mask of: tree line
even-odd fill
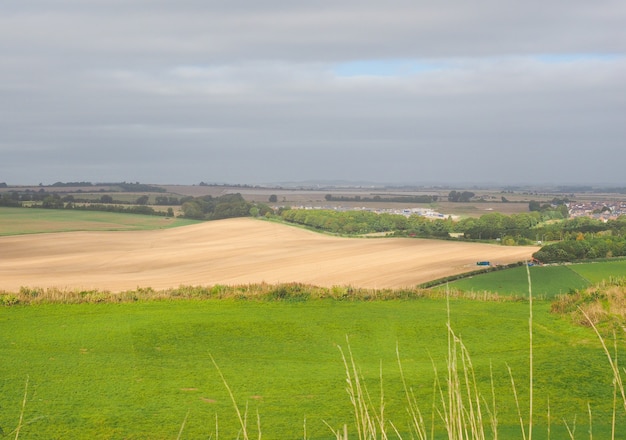
[[[241,194],[238,193],[234,194],[228,194],[217,197],[213,197],[209,195],[193,198],[184,202],[181,208],[185,218],[204,220],[213,220],[237,217],[256,216],[270,214],[274,211],[270,207],[262,203],[254,204],[245,200]]]
[[[133,201],[116,200],[110,194],[104,194],[97,199],[79,198],[72,195],[62,196],[58,193],[32,192],[21,194],[12,192],[1,194],[0,199],[0,206],[23,207],[22,201],[34,201],[39,203],[29,206],[47,209],[73,209],[164,216],[174,216],[173,209],[169,206],[166,212],[148,206],[149,196],[144,194]],[[189,197],[156,196],[154,205],[180,205],[185,218],[204,220],[211,220],[237,217],[270,215],[274,212],[268,205],[261,203],[256,204],[245,201],[240,193],[213,197],[209,195],[200,197]]]
[[[353,196],[340,196],[329,194],[325,194],[325,201],[354,202],[367,202],[400,203],[420,203],[424,204],[436,202],[439,196],[435,195],[397,196],[383,197],[379,195],[375,195],[372,197],[364,197],[359,195]]]
[[[150,204],[150,195],[142,195],[133,200],[122,200],[116,199],[110,194],[104,194],[98,197],[81,196],[69,194],[63,195],[63,193],[39,191],[28,191],[22,192],[13,191],[3,194],[0,200],[0,206],[21,206],[22,202],[42,202],[43,207],[48,208],[63,208],[60,203],[66,204],[71,203],[90,204],[94,203],[124,205],[145,205]],[[154,197],[154,205],[165,206],[180,206],[185,202],[194,198],[190,196],[182,197],[158,195]]]
[[[509,215],[498,213],[487,213],[478,218],[466,218],[459,221],[453,221],[449,218],[432,220],[416,214],[408,216],[387,213],[379,214],[369,211],[349,211],[290,209],[284,210],[279,214],[284,221],[305,226],[313,229],[337,234],[354,235],[385,232],[389,235],[430,238],[454,238],[459,240],[496,241],[504,245],[526,245],[538,243],[544,244],[542,249],[534,255],[536,259],[545,263],[571,261],[582,259],[603,258],[626,256],[626,215],[613,220],[605,221],[584,217],[569,219],[563,218],[563,211],[557,207],[550,211],[538,211]]]
[[[279,214],[284,221],[309,227],[318,230],[338,234],[354,235],[385,232],[394,235],[405,235],[425,237],[437,237],[441,238],[448,237],[451,229],[451,221],[442,219],[430,220],[422,216],[414,215],[407,217],[403,215],[387,213],[378,213],[360,210],[342,211],[326,210],[288,209],[283,211]]]
[[[570,262],[580,260],[603,258],[622,257],[626,256],[626,237],[606,234],[594,235],[585,234],[578,232],[577,238],[565,240],[543,246],[540,250],[533,254],[533,258],[544,263],[549,263]]]
[[[346,235],[356,235],[374,233],[385,233],[396,236],[486,241],[496,241],[504,245],[522,245],[540,243],[544,245],[533,257],[540,261],[546,263],[626,256],[626,215],[607,221],[585,217],[567,218],[567,211],[563,205],[545,204],[541,209],[525,213],[506,215],[496,212],[485,214],[477,218],[465,218],[455,222],[450,218],[431,219],[415,214],[407,216],[401,214],[379,213],[362,210],[341,211],[318,209],[299,209],[281,208],[276,214],[267,204],[247,202],[239,193],[216,197],[207,196],[176,199],[168,196],[157,196],[159,204],[175,205],[177,200],[181,204],[182,216],[189,219],[210,220],[251,216],[276,216],[286,222],[302,225],[320,231]],[[174,216],[171,206],[167,212],[158,211],[147,205],[148,196],[142,196],[132,204],[116,201],[109,195],[102,195],[98,201],[80,204],[69,196],[62,197],[58,194],[35,192],[29,194],[41,197],[39,207],[50,209],[75,209],[166,216]],[[0,206],[22,207],[20,193],[11,192],[0,195]]]

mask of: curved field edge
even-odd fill
[[[486,258],[504,263],[528,258],[537,247],[516,247],[407,238],[386,238],[367,240],[327,236],[284,225],[247,218],[239,218],[199,223],[184,227],[150,231],[88,232],[0,237],[0,246],[3,250],[3,263],[0,269],[0,289],[15,291],[24,286],[112,290],[121,291],[143,286],[159,289],[171,288],[181,285],[236,285],[265,282],[272,284],[295,282],[321,286],[348,285],[369,288],[391,288],[410,287],[433,278],[466,271],[479,260]]]
[[[181,286],[169,289],[138,288],[117,292],[103,290],[67,289],[32,287],[25,286],[14,292],[0,290],[0,305],[7,307],[23,305],[54,304],[116,303],[152,302],[198,300],[228,300],[266,302],[282,301],[287,302],[303,302],[311,300],[333,300],[353,302],[408,300],[424,298],[439,299],[448,297],[492,301],[510,301],[516,299],[509,295],[503,296],[491,293],[483,293],[477,294],[460,290],[441,291],[418,288],[384,289],[372,289],[347,286],[324,287],[297,283],[273,284],[259,284],[198,286]]]
[[[626,259],[600,260],[591,262],[534,266],[529,267],[532,277],[533,294],[544,297],[553,299],[556,295],[582,289],[596,283],[613,278],[618,278],[626,275]],[[427,288],[431,287],[440,289],[447,284],[450,288],[471,292],[491,292],[503,295],[527,295],[528,285],[525,263],[518,263],[511,265],[480,270],[422,284],[420,287]]]
[[[57,210],[49,209],[0,207],[0,236],[9,236],[29,234],[58,233],[80,231],[129,231],[150,230],[179,227],[199,223],[195,220],[170,217],[151,216],[135,214],[91,211]]]

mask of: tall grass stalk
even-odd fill
[[[611,434],[612,432],[611,439],[614,440],[615,438],[616,413],[617,411],[617,390],[616,381],[614,378],[612,382],[613,384],[613,402],[612,411]],[[614,333],[614,345],[615,361],[617,365],[617,340]]]
[[[482,440],[486,438],[484,427],[483,409],[493,416],[491,418],[492,431],[496,430],[497,422],[495,408],[490,410],[484,398],[478,389],[475,372],[469,351],[461,339],[456,334],[452,328],[450,316],[449,295],[447,301],[447,323],[448,345],[446,393],[439,387],[439,393],[441,400],[442,409],[440,413],[450,440],[456,440],[471,439]],[[492,396],[496,395],[492,387]]]
[[[26,406],[28,391],[29,380],[29,376],[27,376],[25,386],[24,396],[23,398],[22,405],[19,418],[18,425],[15,431],[15,440],[17,440],[19,437],[23,423],[24,415]]]
[[[177,440],[180,440],[184,431],[185,426],[189,415],[189,411],[187,411],[186,415],[181,425],[177,438]]]
[[[587,404],[587,410],[589,414],[589,440],[593,440],[593,417],[591,417],[591,405],[588,401]]]
[[[549,397],[548,395],[547,402],[547,440],[551,440],[551,420],[550,401]]]
[[[532,285],[529,266],[527,263],[526,268],[528,282],[529,304],[529,412],[528,435],[528,440],[532,440],[533,416],[533,391],[534,387],[533,374],[533,323],[533,304]]]
[[[398,343],[396,345],[396,352],[400,375],[407,401],[407,411],[410,417],[411,425],[411,429],[415,434],[418,440],[427,440],[428,436],[423,417],[412,389],[410,390],[406,382],[400,358]],[[433,432],[434,430],[434,423],[435,403],[434,398],[436,389],[433,386],[433,412],[432,410],[433,417],[431,425]],[[430,435],[434,438],[434,432]]]
[[[576,416],[574,416],[574,419],[573,424],[571,429],[565,418],[563,421],[566,428],[569,436],[571,440],[575,440],[576,420]]]
[[[580,307],[578,308],[593,329],[601,343],[603,350],[606,355],[613,374],[613,401],[612,424],[612,439],[615,438],[616,410],[617,406],[617,397],[618,391],[621,396],[624,409],[626,410],[626,394],[618,363],[617,350],[617,339],[614,333],[614,345],[615,355],[613,357],[608,349],[604,339],[590,316]]]
[[[495,392],[495,386],[493,376],[493,366],[490,361],[490,380],[492,395],[492,408],[489,412],[490,420],[491,421],[492,435],[493,440],[498,440],[498,432],[497,428],[498,424],[497,415],[497,410]]]
[[[524,424],[518,397],[517,390],[514,380],[513,376],[512,371],[509,365],[507,363],[507,367],[511,381],[512,386],[512,390],[518,414],[521,431],[523,440],[527,440],[526,433],[525,425]]]
[[[458,440],[465,439],[485,439],[482,404],[483,399],[477,387],[474,370],[469,352],[463,342],[454,332],[448,323],[449,342],[447,368],[447,396],[442,391],[443,420],[450,439]]]
[[[387,440],[386,425],[384,411],[384,400],[382,370],[382,363],[380,369],[380,387],[381,391],[380,402],[380,406],[378,410],[374,410],[373,405],[368,390],[361,382],[360,376],[353,356],[348,342],[348,348],[349,360],[340,347],[339,348],[346,371],[347,390],[354,412],[355,423],[358,439],[363,440],[377,439],[380,432],[380,440]]]
[[[247,421],[248,407],[247,402],[243,417],[233,393],[224,376],[221,370],[212,356],[213,355],[209,355],[213,364],[218,372],[227,391],[234,407],[237,415],[240,427],[240,432],[244,440],[250,440],[250,437],[248,433]],[[257,416],[258,438],[260,440],[262,435],[260,423],[260,416],[257,410]]]
[[[439,405],[434,399],[432,413],[438,414],[443,423],[449,440],[486,440],[484,411],[489,414],[493,438],[497,440],[497,413],[495,409],[495,393],[492,376],[491,385],[491,398],[494,408],[490,408],[480,391],[469,351],[461,339],[453,330],[450,320],[450,308],[448,300],[448,320],[447,324],[448,342],[448,352],[446,362],[446,377],[444,381],[440,379],[434,361],[433,366],[435,374],[433,396],[439,395]],[[348,348],[346,353],[339,347],[346,371],[346,388],[353,410],[356,433],[359,440],[388,440],[389,426],[400,440],[404,437],[393,423],[388,423],[385,418],[385,407],[381,366],[380,381],[381,392],[379,408],[375,407],[359,372],[348,342]],[[435,423],[433,417],[430,435],[413,390],[408,387],[400,359],[398,346],[396,348],[401,379],[407,402],[407,411],[410,420],[409,427],[412,438],[427,440],[435,438]],[[337,439],[346,439],[347,432],[344,424],[344,431],[331,429]]]

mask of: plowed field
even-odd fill
[[[475,269],[476,260],[486,260],[501,264],[528,259],[537,247],[511,247],[483,244],[414,239],[386,238],[343,238],[324,235],[293,227],[245,218],[209,222],[171,229],[123,232],[74,232],[0,237],[0,290],[17,291],[21,286],[93,289],[116,291],[146,287],[158,289],[186,285],[197,285],[300,282],[322,286],[347,285],[372,288],[389,288],[408,287],[430,280]]]

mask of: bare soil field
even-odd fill
[[[476,260],[486,260],[502,264],[528,259],[538,247],[512,247],[484,244],[401,238],[342,238],[319,234],[290,226],[246,218],[239,218],[203,223],[171,229],[147,231],[87,232],[73,232],[0,237],[0,290],[17,291],[21,286],[68,289],[92,289],[120,291],[146,287],[161,289],[183,285],[198,285],[302,282],[322,286],[350,286],[370,288],[390,288],[411,287],[426,281],[475,269]]]

